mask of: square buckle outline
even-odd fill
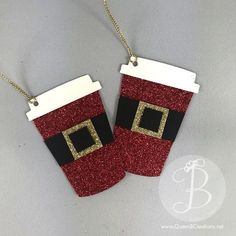
[[[74,160],[78,160],[80,158],[88,154],[93,152],[98,149],[99,149],[104,146],[103,145],[99,137],[91,120],[89,119],[87,120],[82,122],[62,132],[62,133],[71,152],[74,159]],[[93,139],[95,143],[91,146],[79,152],[77,152],[76,148],[75,148],[73,143],[69,136],[70,134],[74,133],[79,130],[85,127],[86,127],[87,127],[91,136]]]
[[[161,139],[163,134],[166,123],[168,117],[169,111],[169,109],[141,101],[140,101],[136,112],[134,120],[132,126],[131,130],[142,134],[154,137]],[[144,113],[145,108],[149,108],[163,113],[162,116],[160,123],[159,128],[157,132],[143,128],[139,126],[143,115]]]

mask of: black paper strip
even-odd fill
[[[73,161],[75,160],[62,133],[60,133],[44,141],[49,149],[60,166],[64,165]],[[110,143],[114,141],[111,129],[105,112],[101,114],[95,117],[91,118],[92,123],[94,127],[103,146]],[[80,152],[87,148],[91,147],[95,143],[87,127],[84,127],[69,135],[70,138],[73,144],[73,145],[77,152]]]
[[[99,115],[91,119],[91,120],[100,139],[103,145],[109,144],[110,143],[114,140],[111,128],[110,127],[108,119],[106,113],[103,113]]]
[[[167,140],[171,140],[174,141],[176,137],[183,119],[185,114],[184,112],[178,112],[173,110],[169,110],[169,112],[165,128],[163,134],[162,138]]]
[[[47,146],[58,163],[61,167],[63,165],[71,162],[75,160],[74,159],[71,153],[62,133],[60,133],[46,140],[45,141],[45,142]]]
[[[125,97],[121,96],[119,100],[117,114],[116,122],[116,126],[119,126],[130,130],[132,129],[132,125],[134,121],[135,115],[139,105],[139,101]],[[176,137],[181,124],[185,114],[184,112],[179,112],[172,110],[169,109],[169,111],[167,119],[162,137],[162,139],[174,141]],[[147,107],[144,110],[142,117],[140,121],[140,127],[149,130],[156,132],[158,131],[162,115],[162,112],[152,109],[151,109]]]
[[[117,114],[116,121],[116,125],[124,128],[131,129],[132,127],[133,121],[135,117],[136,112],[140,101],[132,100],[130,98],[121,96],[119,100]]]

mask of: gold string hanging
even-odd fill
[[[35,97],[30,95],[23,89],[17,84],[6,76],[4,73],[0,72],[0,79],[6,82],[19,93],[27,99],[28,101],[36,106],[38,105],[38,103]]]
[[[138,65],[137,61],[137,57],[129,45],[125,37],[123,32],[121,30],[119,25],[117,21],[113,15],[108,4],[106,0],[103,0],[103,3],[107,14],[115,28],[115,29],[119,36],[122,43],[127,50],[130,59],[129,59],[135,67],[136,66]],[[7,77],[4,73],[0,72],[0,79],[6,82],[19,93],[27,99],[28,101],[36,106],[38,106],[38,103],[35,97],[30,95],[16,83]]]
[[[133,65],[136,66],[138,65],[137,61],[137,57],[129,45],[117,21],[112,13],[110,8],[107,2],[107,0],[103,0],[103,4],[106,12],[114,27],[122,43],[126,49],[130,58],[130,63],[131,61]]]

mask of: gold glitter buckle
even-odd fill
[[[75,160],[76,160],[88,154],[93,152],[98,149],[99,149],[103,146],[99,137],[91,120],[89,119],[77,125],[62,132],[62,133],[71,152],[74,159]],[[71,134],[76,132],[86,126],[90,134],[94,141],[94,144],[91,146],[79,152],[78,153],[70,137]]]
[[[169,113],[169,109],[165,108],[155,105],[140,101],[136,113],[132,126],[131,130],[134,131],[139,132],[139,133],[154,137],[161,139],[163,134],[167,119]],[[144,113],[145,108],[149,108],[157,111],[162,112],[162,117],[160,123],[159,128],[157,132],[140,127],[140,123],[143,115]]]

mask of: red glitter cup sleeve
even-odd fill
[[[53,155],[55,159],[64,172],[66,176],[76,192],[80,196],[87,196],[98,193],[109,188],[119,182],[125,175],[121,160],[117,154],[117,150],[114,146],[114,140],[106,114],[99,94],[100,84],[96,84],[88,77],[82,77],[56,88],[37,97],[39,104],[39,109],[33,107],[27,115],[29,119],[32,120],[42,136],[47,146]],[[62,97],[61,101],[53,102],[53,97],[59,97],[55,95],[58,95]],[[51,102],[53,106],[47,104],[48,100],[44,100],[45,96],[48,99],[53,95]]]
[[[146,59],[138,58],[138,67],[133,66],[132,63],[122,66],[121,73],[124,73],[121,84],[121,89],[114,132],[116,140],[116,145],[120,147],[120,153],[123,158],[126,171],[139,175],[150,176],[158,176],[161,172],[172,145],[175,139],[191,99],[194,91],[197,92],[199,86],[194,83],[194,74],[185,70],[161,63],[152,61]],[[181,80],[178,76],[182,75]],[[173,77],[175,74],[177,77]]]

